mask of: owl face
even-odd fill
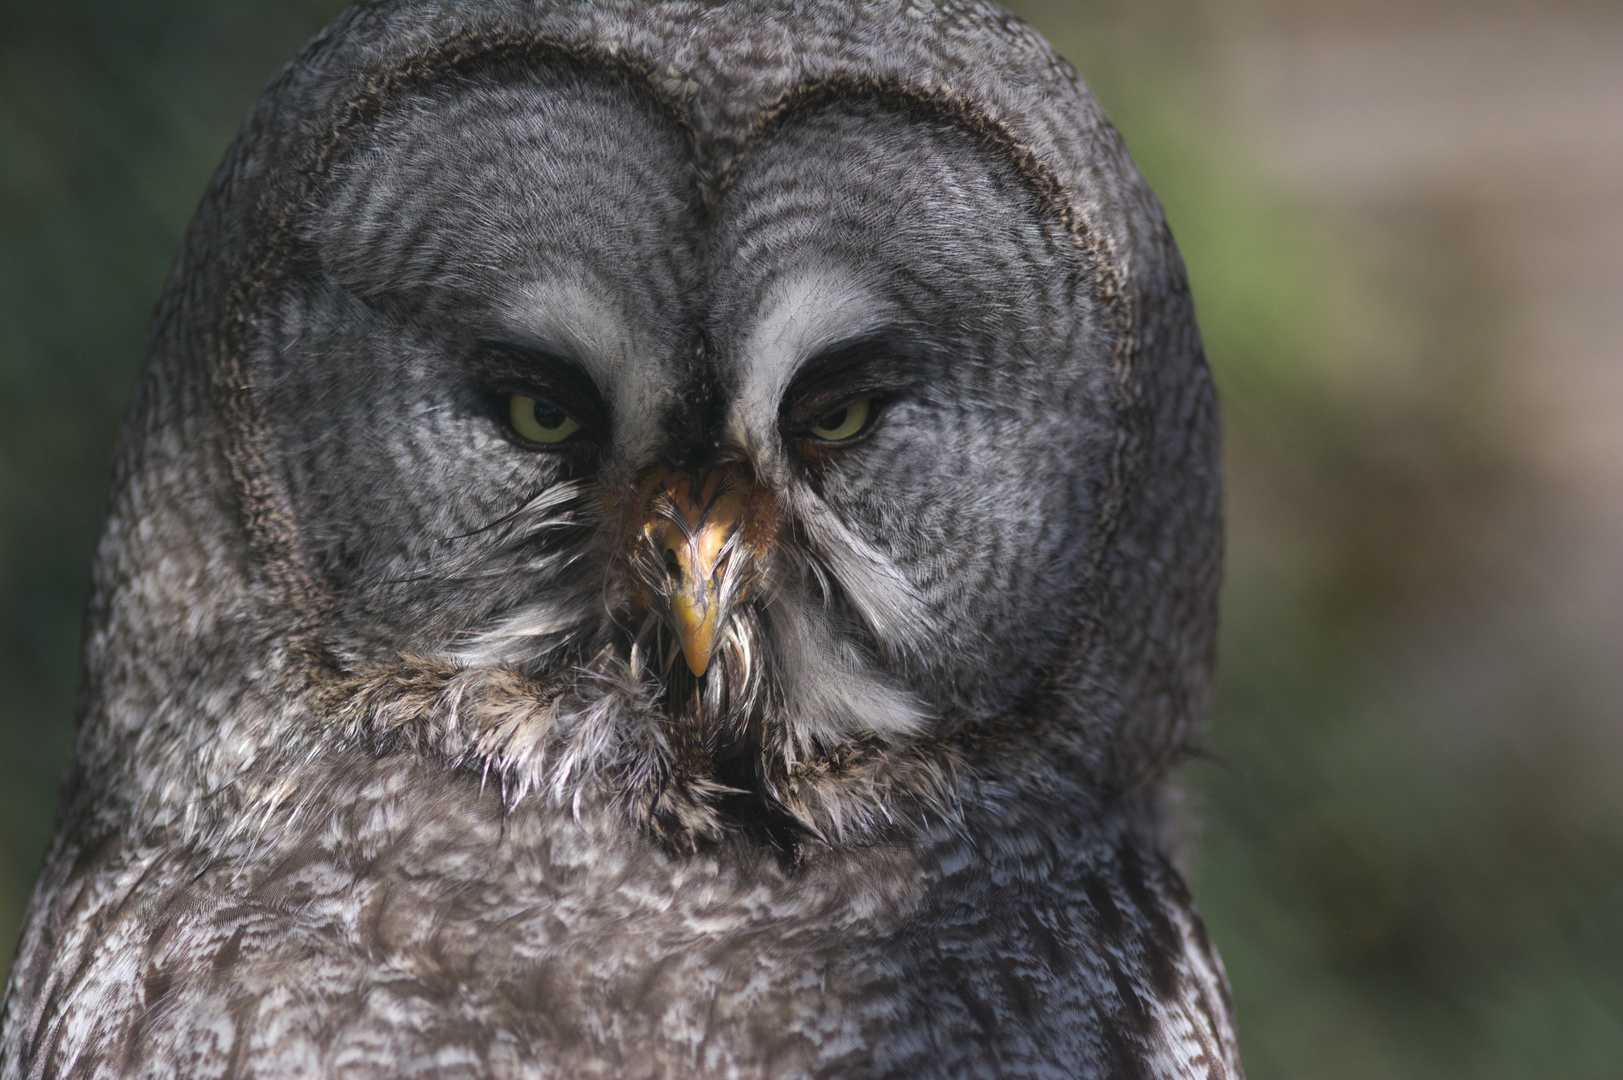
[[[300,270],[264,330],[264,404],[304,552],[333,599],[327,621],[336,656],[357,670],[431,662],[461,678],[504,679],[523,687],[526,720],[463,736],[461,753],[521,769],[559,793],[589,774],[602,784],[754,793],[761,806],[794,806],[798,777],[856,749],[929,739],[1013,712],[1073,628],[1077,591],[1085,586],[1110,423],[1099,412],[1111,375],[1083,255],[1057,215],[993,140],[948,117],[919,116],[880,99],[834,96],[779,115],[720,183],[694,168],[694,135],[635,78],[594,71],[493,70],[392,101],[349,144],[298,225]]]

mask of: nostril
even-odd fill
[[[674,547],[666,547],[663,552],[665,568],[668,575],[673,578],[680,579],[681,575],[681,567],[677,552]]]

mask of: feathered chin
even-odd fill
[[[557,485],[470,539],[469,548],[433,571],[440,588],[525,580],[534,584],[455,647],[434,654],[354,661],[339,689],[336,712],[349,735],[388,749],[431,755],[498,784],[508,805],[538,797],[580,813],[586,805],[616,804],[673,846],[685,849],[740,833],[757,835],[789,851],[804,839],[833,843],[870,839],[902,817],[953,814],[957,753],[927,735],[927,710],[883,672],[873,611],[882,609],[886,621],[919,627],[926,621],[899,609],[900,577],[829,518],[821,506],[800,507],[772,551],[748,564],[733,559],[728,572],[752,574],[749,583],[722,582],[739,599],[729,607],[704,674],[691,671],[670,619],[647,604],[648,559],[616,559],[624,533],[579,486]],[[817,550],[834,529],[844,558],[823,558]],[[593,564],[607,568],[600,576],[578,571]]]

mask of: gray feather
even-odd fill
[[[1167,850],[1161,803],[1209,705],[1221,532],[1215,405],[1181,264],[1158,206],[1076,74],[1028,28],[990,3],[816,0],[631,3],[405,0],[352,7],[265,91],[209,189],[159,307],[146,372],[123,437],[91,604],[78,754],[0,1019],[0,1076],[877,1077],[1240,1077],[1225,977]],[[692,530],[663,476],[725,475],[743,516],[716,565],[724,618],[705,674],[687,669],[662,530]],[[514,393],[566,401],[586,440],[562,453],[525,442],[504,413]],[[807,449],[807,424],[859,400],[879,418],[848,445]]]

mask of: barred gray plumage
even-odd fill
[[[1209,703],[1221,530],[1215,405],[1181,264],[1157,204],[1074,72],[1028,26],[980,0],[567,2],[379,0],[352,7],[266,89],[209,189],[159,306],[145,375],[121,444],[88,623],[84,716],[61,817],[6,995],[1,1076],[1239,1077],[1224,974],[1167,852],[1166,788]]]

